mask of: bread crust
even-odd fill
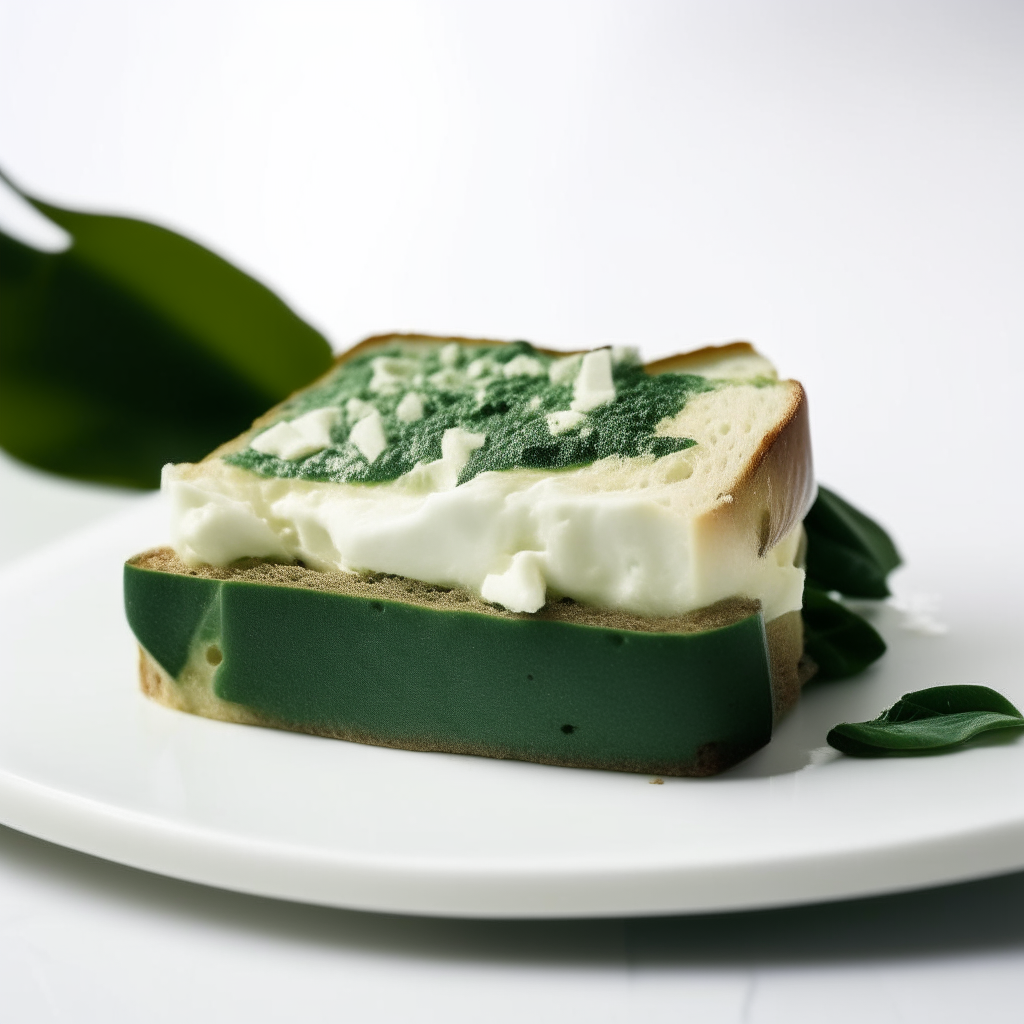
[[[767,511],[767,517],[758,522],[759,540],[758,555],[763,556],[804,519],[815,499],[817,489],[814,479],[807,401],[803,386],[792,380],[792,394],[789,406],[782,420],[765,437],[740,480],[734,493]]]
[[[729,343],[706,346],[689,352],[676,354],[644,365],[647,373],[656,374],[667,372],[683,372],[692,367],[706,362],[713,357],[754,356],[758,355],[755,348],[747,341],[737,341]]]

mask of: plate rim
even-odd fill
[[[997,822],[969,832],[887,845],[793,855],[698,867],[653,863],[645,868],[591,864],[535,866],[502,873],[491,866],[474,870],[470,863],[402,864],[400,858],[360,857],[261,839],[242,838],[225,831],[190,825],[75,794],[0,769],[0,821],[8,827],[90,855],[173,878],[257,896],[362,911],[475,919],[530,919],[689,915],[765,909],[889,894],[1005,874],[1024,867],[1024,820]],[[833,883],[838,875],[846,881],[841,887]]]

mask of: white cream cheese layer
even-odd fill
[[[446,432],[442,459],[420,466],[394,481],[380,484],[327,483],[264,477],[214,459],[202,463],[165,466],[162,483],[172,505],[172,544],[185,562],[224,565],[246,556],[300,561],[317,570],[386,572],[440,585],[461,587],[515,612],[534,612],[551,598],[569,597],[589,605],[655,616],[682,614],[735,595],[761,600],[767,621],[800,607],[804,572],[795,566],[801,526],[759,558],[757,536],[731,533],[706,515],[695,516],[684,485],[705,456],[701,445],[663,458],[607,459],[582,468],[556,472],[528,470],[485,472],[458,486],[458,474],[483,437],[457,428]]]

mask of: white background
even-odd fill
[[[1019,385],[1024,314],[1024,6],[1012,3],[252,3],[8,2],[0,4],[0,165],[26,188],[63,205],[144,216],[190,234],[262,278],[342,348],[366,334],[399,328],[533,340],[550,346],[637,343],[651,356],[703,343],[748,337],[809,389],[819,475],[890,524],[915,566],[960,560],[997,574],[1020,555]],[[1024,962],[1022,878],[852,905],[693,920],[527,924],[415,921],[277,904],[142,875],[0,831],[0,989],[12,1020],[428,1020],[749,1021],[1021,1019],[1018,978]],[[0,557],[12,558],[128,498],[55,482],[0,461]],[[42,241],[47,233],[4,195],[0,221]]]

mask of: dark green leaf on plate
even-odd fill
[[[882,655],[886,649],[885,642],[868,622],[811,584],[805,587],[803,602],[804,637],[805,651],[819,667],[815,679],[822,681],[843,679],[861,672]]]
[[[40,252],[0,232],[0,445],[19,459],[49,471],[81,479],[135,487],[156,487],[164,462],[197,460],[247,427],[253,419],[327,369],[332,356],[327,342],[264,286],[207,249],[171,231],[136,219],[68,211],[26,195],[26,200],[72,235],[72,246],[59,253]]]
[[[1010,728],[1024,728],[1024,717],[1012,703],[991,688],[977,685],[946,685],[908,693],[874,720],[867,722],[838,724],[828,733],[827,743],[844,753],[856,756],[887,756],[934,752],[958,745],[986,731]]]
[[[808,541],[807,554],[807,576],[810,584],[824,591],[837,591],[849,597],[880,598],[890,596],[886,580],[889,573],[900,564],[901,560],[894,543],[882,527],[827,488],[819,487],[818,497],[804,521]]]

